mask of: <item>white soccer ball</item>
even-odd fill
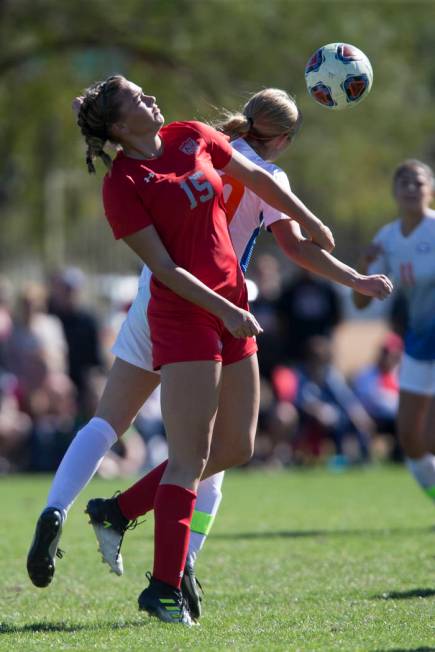
[[[343,43],[332,43],[319,48],[308,60],[305,70],[305,78],[308,91],[312,98],[321,105],[331,109],[342,109],[354,106],[362,101],[369,94],[373,80],[373,73],[370,61],[362,51],[352,45]]]

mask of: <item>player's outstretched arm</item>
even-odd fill
[[[273,178],[270,174],[250,161],[234,149],[231,160],[224,169],[226,173],[238,180],[254,192],[272,207],[286,214],[300,224],[314,242],[327,251],[331,251],[335,245],[333,236],[329,228],[307,208],[299,198],[289,190],[283,189]]]
[[[358,261],[357,268],[362,275],[367,274],[369,267],[382,253],[382,248],[376,243],[372,242],[365,250]],[[356,308],[363,309],[371,303],[372,297],[355,288],[352,294],[353,302]]]
[[[358,272],[318,246],[311,241],[303,237],[298,224],[291,220],[278,220],[271,225],[271,229],[279,247],[294,263],[314,273],[351,288],[354,292],[369,298],[385,299],[391,292],[393,288],[391,281],[385,275],[366,275]]]
[[[123,239],[126,243],[142,260],[151,270],[157,279],[178,295],[210,312],[222,320],[225,326],[233,336],[242,338],[258,335],[263,331],[253,315],[247,311],[237,307],[229,301],[212,290],[186,270],[178,266],[172,261],[157,232],[152,225],[145,228]]]

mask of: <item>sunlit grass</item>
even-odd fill
[[[55,579],[49,589],[35,589],[26,576],[25,559],[36,519],[48,489],[49,477],[18,477],[1,479],[1,581],[0,650],[107,650],[111,651],[178,650],[435,650],[435,507],[422,495],[402,468],[378,468],[334,474],[323,470],[300,472],[236,472],[226,475],[223,504],[211,536],[200,557],[196,571],[205,589],[203,618],[200,627],[190,629],[162,624],[137,611],[137,596],[146,584],[144,573],[152,567],[152,517],[134,531],[127,533],[123,548],[125,571],[123,579],[109,574],[107,565],[101,565],[92,531],[82,510],[90,496],[108,496],[123,486],[99,480],[86,489],[71,512],[61,541],[67,555],[58,562]]]

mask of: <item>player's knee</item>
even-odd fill
[[[188,479],[199,479],[202,475],[209,459],[209,447],[205,445],[203,446],[188,448],[178,453],[170,454],[169,456],[167,469],[171,476],[182,477]]]
[[[253,455],[254,451],[254,443],[253,439],[249,438],[250,439],[244,439],[237,442],[232,449],[232,461],[231,466],[239,466],[248,463],[251,459]]]
[[[240,460],[239,464],[245,464],[249,462],[252,458],[254,453],[254,441],[248,440],[250,441],[245,442],[243,446],[241,447],[240,452]]]

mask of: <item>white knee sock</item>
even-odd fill
[[[221,488],[224,477],[224,472],[222,471],[200,482],[198,488],[196,504],[191,523],[191,529],[188,556],[188,562],[194,565],[196,561],[197,554],[202,548],[211,528],[222,498]]]
[[[417,459],[406,458],[406,464],[409,470],[416,480],[427,494],[430,497],[435,500],[435,455],[428,453],[422,457]]]
[[[106,421],[95,416],[77,433],[65,454],[53,480],[47,501],[47,507],[54,507],[60,510],[65,520],[68,511],[73,502],[80,492],[91,479],[97,470],[104,456],[117,439],[117,435],[111,425]]]

